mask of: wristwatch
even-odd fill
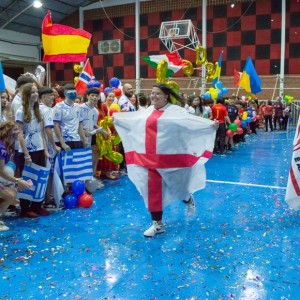
[[[15,180],[15,184],[17,184],[19,180],[17,177]]]

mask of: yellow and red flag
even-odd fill
[[[63,25],[57,24],[53,24],[52,21],[51,13],[49,10],[44,19],[42,25],[42,42],[44,50],[44,56],[43,61],[48,62],[60,62],[64,63],[69,62],[80,62],[86,60],[87,53],[90,41],[92,35],[88,32],[82,29],[78,29]]]

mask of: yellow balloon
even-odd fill
[[[75,73],[81,73],[83,68],[80,64],[74,64],[73,69]]]
[[[205,48],[201,46],[198,46],[195,48],[196,52],[196,62],[195,60],[196,65],[204,65],[206,63],[207,57],[207,52]]]
[[[161,60],[158,64],[156,74],[156,82],[159,83],[165,83],[166,81],[168,68],[168,64],[166,60]]]
[[[116,110],[119,112],[120,112],[120,106],[116,103],[112,103],[109,107],[110,111],[111,109]]]
[[[191,62],[187,60],[182,59],[184,60],[181,61],[185,63],[185,64],[182,68],[184,74],[188,76],[191,76],[194,72],[194,68]]]
[[[77,76],[75,77],[74,78],[74,84],[76,84],[76,82],[77,82],[79,78]]]
[[[207,73],[206,80],[208,81],[212,81],[213,79],[214,74],[216,69],[216,65],[213,63],[209,62],[205,64],[206,68],[206,75]]]
[[[106,158],[112,162],[119,164],[123,161],[123,156],[122,154],[115,151],[112,151],[106,155],[105,156]]]

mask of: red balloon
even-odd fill
[[[114,116],[112,115],[116,112],[120,112],[116,109],[114,108],[110,108],[112,109],[109,109],[109,115],[112,116]]]
[[[99,91],[103,93],[104,91],[104,86],[105,85],[101,84],[99,89],[101,90]]]
[[[258,120],[258,122],[261,118],[261,116],[260,115],[256,115],[256,120]]]
[[[122,91],[118,88],[115,88],[113,91],[116,97],[120,97],[122,95]]]
[[[243,128],[239,127],[236,132],[238,134],[242,134],[243,132]]]
[[[85,208],[89,208],[91,207],[93,203],[93,199],[92,195],[90,195],[85,192],[86,193],[84,193],[80,196],[78,198],[78,206],[81,207]]]
[[[233,131],[229,130],[227,130],[226,133],[227,136],[231,138],[233,137],[234,133]]]
[[[241,125],[241,120],[237,119],[233,122],[238,125],[239,128]]]
[[[256,116],[255,116],[253,117],[252,118],[252,122],[256,122],[257,118],[256,120]]]

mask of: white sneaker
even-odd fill
[[[6,231],[8,231],[10,228],[7,226],[6,226],[4,222],[0,220],[0,230],[1,232]]]
[[[184,200],[183,202],[187,205],[187,209],[186,214],[190,216],[193,216],[195,213],[196,208],[194,198],[192,194],[191,194],[188,200]]]
[[[152,237],[156,235],[157,234],[163,233],[165,231],[164,228],[163,224],[158,224],[158,222],[157,221],[153,221],[153,222],[152,226],[145,231],[144,234],[145,237]]]

